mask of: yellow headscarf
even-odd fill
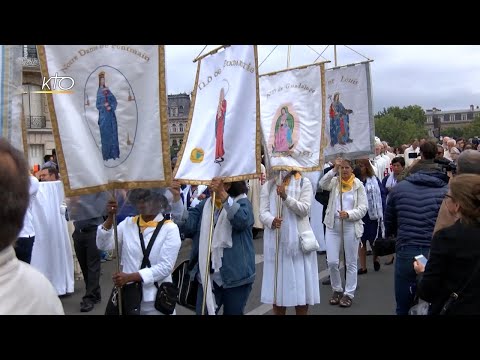
[[[350,177],[348,180],[341,180],[342,184],[342,193],[347,192],[352,190],[355,177],[354,173],[353,175],[352,173]]]

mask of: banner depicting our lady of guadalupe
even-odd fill
[[[258,83],[256,46],[250,45],[228,46],[223,50],[199,60],[191,110],[185,136],[175,170],[175,178],[191,184],[207,184],[215,176],[225,177],[225,181],[237,181],[255,177],[260,173],[260,158],[261,146],[259,118],[259,103],[257,93]]]
[[[322,134],[325,119],[324,115],[325,89],[324,75],[325,75],[324,63],[321,63],[264,75],[260,76],[261,124],[263,139],[269,166],[271,170],[288,170],[311,171],[319,170],[323,159]]]
[[[165,61],[164,46],[152,45],[47,45],[38,47],[43,79],[42,91],[47,93],[48,102],[60,168],[67,196],[86,194],[116,188],[161,187],[170,182],[171,174],[168,139],[167,100],[165,81]]]
[[[325,151],[325,159],[330,160],[339,156],[350,159],[366,156],[374,153],[374,120],[372,104],[370,73],[369,63],[360,63],[326,70],[326,87],[327,99],[325,133],[327,140]]]
[[[14,146],[21,151],[24,151],[24,141],[26,141],[25,132],[25,126],[22,115],[22,95],[23,91],[22,86],[22,45],[0,45],[0,136],[5,138]]]

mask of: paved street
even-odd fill
[[[352,307],[344,308],[329,305],[328,301],[331,295],[332,291],[330,286],[320,285],[321,303],[309,308],[309,314],[314,315],[395,315],[395,303],[393,281],[394,265],[384,266],[385,258],[380,259],[382,266],[379,272],[374,272],[373,268],[372,257],[368,255],[367,260],[368,274],[358,276],[358,287]],[[94,310],[88,313],[81,313],[79,305],[84,292],[84,280],[75,282],[75,293],[61,299],[64,307],[65,313],[69,315],[103,315],[112,287],[111,275],[115,267],[115,261],[108,261],[102,264],[101,288],[102,292],[102,302],[96,305]],[[256,259],[256,279],[246,307],[246,315],[272,315],[271,305],[261,304],[260,297],[263,268],[263,232],[255,239]],[[326,255],[318,255],[319,272],[321,280],[327,276],[326,265]],[[183,242],[177,263],[188,258],[190,250],[190,243]],[[177,305],[177,315],[194,315],[192,311]],[[294,309],[288,309],[286,314],[294,314]]]

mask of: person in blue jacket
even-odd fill
[[[211,250],[211,261],[208,267],[209,271],[205,314],[215,315],[223,305],[223,315],[243,315],[245,307],[255,279],[255,255],[252,230],[254,219],[252,206],[246,195],[248,188],[244,181],[226,183],[220,178],[214,178],[210,185],[210,193],[215,192],[216,196],[214,207],[214,227]],[[191,277],[196,279],[200,285],[204,283],[207,268],[206,263],[212,206],[212,197],[201,201],[197,206],[186,211],[180,230],[193,240],[190,259]],[[198,315],[202,314],[203,293],[203,285],[198,287],[196,312]]]

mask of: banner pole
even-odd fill
[[[116,273],[120,272],[120,258],[119,254],[118,235],[117,221],[116,212],[113,217],[113,224],[114,236],[115,250],[116,263],[115,261],[116,269]],[[118,307],[119,311],[119,315],[123,315],[123,309],[121,287],[117,287]],[[113,199],[116,199],[115,189],[113,189],[112,192]]]
[[[212,204],[211,211],[210,226],[208,244],[208,251],[207,255],[206,268],[204,280],[202,308],[202,315],[205,315],[205,311],[207,291],[205,290],[208,288],[209,284],[210,263],[211,255],[211,247],[213,234],[214,224],[214,216],[215,206],[216,194],[214,191],[211,197]]]
[[[276,243],[275,264],[275,268],[274,291],[274,300],[273,302],[276,306],[277,302],[277,294],[278,272],[279,249],[280,239],[280,228],[276,228]],[[276,202],[276,214],[279,219],[282,217],[282,213],[283,205],[280,195],[277,195]],[[282,184],[281,183],[281,172],[279,172],[278,177],[276,180],[276,185]]]

